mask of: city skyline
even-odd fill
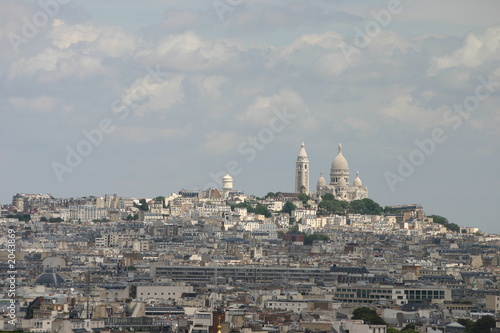
[[[1,1],[2,27],[0,31],[0,117],[2,146],[0,203],[9,203],[14,193],[50,193],[57,198],[114,193],[125,196],[152,197],[188,189],[221,188],[220,180],[227,172],[234,178],[234,188],[262,197],[268,192],[293,192],[295,164],[299,144],[304,141],[310,162],[310,187],[314,188],[322,170],[326,176],[341,141],[349,164],[359,171],[364,184],[369,190],[369,197],[382,205],[421,203],[428,214],[438,214],[463,227],[476,226],[487,232],[500,232],[498,218],[492,209],[498,198],[499,133],[500,47],[498,43],[500,3],[484,0],[472,3],[465,1],[419,2],[403,1],[275,1],[167,1],[153,0],[142,3],[131,1]]]

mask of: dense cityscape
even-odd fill
[[[144,0],[0,0],[0,327],[0,332],[40,333],[500,333],[500,220],[497,211],[500,183],[500,0]]]
[[[4,314],[1,329],[36,332],[185,332],[190,333],[243,332],[403,332],[486,332],[496,326],[495,318],[500,310],[500,235],[484,233],[474,226],[460,227],[437,215],[427,215],[422,205],[413,204],[382,207],[369,197],[358,172],[351,186],[349,167],[341,146],[331,165],[329,185],[321,173],[315,189],[309,186],[309,161],[303,143],[296,158],[295,193],[271,192],[261,198],[233,188],[233,178],[227,173],[221,180],[221,187],[202,190],[181,190],[170,195],[151,198],[131,198],[114,195],[56,198],[48,194],[14,194],[11,204],[3,205],[1,211],[3,296],[1,303]]]

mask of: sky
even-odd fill
[[[335,0],[105,0],[0,0],[0,203],[10,203],[15,193],[50,193],[56,198],[108,194],[133,197],[165,196],[183,189],[201,189],[220,186],[220,179],[227,171],[233,176],[235,188],[261,197],[268,192],[294,192],[295,159],[304,141],[310,162],[312,189],[323,171],[327,179],[340,142],[353,180],[357,170],[372,199],[383,205],[422,204],[427,214],[439,214],[462,226],[475,226],[486,232],[500,233],[500,222],[496,209],[499,200],[500,132],[500,2],[496,0],[387,1]]]

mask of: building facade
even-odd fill
[[[338,153],[332,162],[330,170],[330,181],[328,184],[322,172],[317,182],[316,191],[312,192],[309,185],[309,175],[310,167],[304,143],[302,143],[301,148],[297,157],[295,171],[295,193],[307,194],[308,195],[313,194],[316,198],[328,193],[333,194],[336,199],[346,201],[360,200],[368,197],[368,190],[363,184],[359,176],[358,171],[352,185],[350,185],[350,172],[347,160],[343,155],[342,146],[340,143],[338,147]]]
[[[305,150],[305,146],[303,142],[296,161],[296,173],[295,189],[295,193],[299,193],[309,195],[310,192],[309,187],[309,161]]]

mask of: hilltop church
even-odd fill
[[[366,187],[364,187],[359,176],[359,172],[356,173],[356,177],[351,185],[349,185],[349,179],[350,173],[348,163],[342,152],[342,144],[338,145],[338,153],[331,164],[330,175],[330,183],[327,184],[322,172],[317,182],[316,191],[312,192],[309,185],[309,162],[304,143],[302,143],[296,162],[295,183],[295,192],[309,195],[319,197],[327,193],[333,194],[336,199],[346,201],[360,200],[368,197],[368,192]]]

